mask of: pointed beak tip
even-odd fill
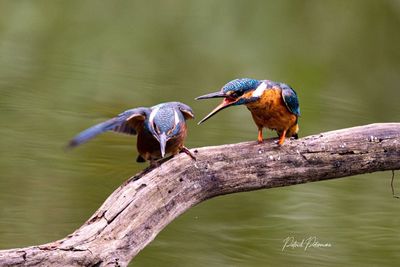
[[[195,100],[200,100],[207,99],[207,97],[205,96],[198,96],[200,97],[196,97]]]
[[[168,140],[166,135],[164,134],[163,134],[159,136],[160,150],[162,158],[165,156],[166,152],[165,153],[166,148],[166,144]]]
[[[200,96],[196,97],[195,100],[200,100],[204,99],[217,98],[225,97],[226,96],[223,92],[219,91],[217,92],[215,92]]]
[[[199,125],[207,120],[222,110],[236,103],[235,102],[235,101],[228,102],[225,98],[224,101],[215,108],[206,116],[201,120],[198,122],[198,126]]]

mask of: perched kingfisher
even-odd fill
[[[258,128],[258,142],[263,143],[263,128],[269,128],[277,131],[279,138],[278,144],[281,145],[284,143],[285,137],[291,137],[298,138],[298,117],[300,116],[299,101],[296,93],[291,87],[286,84],[267,80],[259,80],[247,78],[233,80],[224,85],[219,92],[212,93],[198,97],[195,99],[224,98],[221,104],[219,105],[197,124],[200,124],[208,119],[223,109],[232,106],[245,104],[250,111],[254,121]]]
[[[141,107],[127,110],[115,117],[91,127],[78,134],[69,142],[69,147],[75,147],[106,131],[111,131],[133,135],[137,135],[137,148],[139,155],[136,162],[145,162],[147,159],[152,165],[157,160],[162,158],[167,154],[175,155],[182,151],[188,154],[192,159],[196,159],[184,145],[184,143],[187,133],[186,119],[194,118],[194,114],[192,110],[189,106],[179,102],[169,102],[159,104],[150,108],[145,107]]]

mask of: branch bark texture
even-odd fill
[[[0,251],[0,266],[125,266],[148,244],[152,241],[161,230],[173,220],[191,207],[207,199],[225,194],[299,184],[379,171],[400,169],[400,123],[381,123],[339,130],[306,137],[298,140],[287,140],[282,147],[278,147],[273,140],[268,140],[263,144],[258,144],[254,141],[243,143],[193,149],[198,161],[194,161],[186,155],[179,155],[155,168],[150,168],[131,178],[113,192],[92,217],[73,233],[62,239],[49,244]]]

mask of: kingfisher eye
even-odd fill
[[[243,92],[241,91],[233,91],[229,96],[233,98],[237,98],[243,95]]]

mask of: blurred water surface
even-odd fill
[[[65,152],[63,148],[67,141],[79,131],[129,108],[173,100],[182,101],[194,108],[197,118],[189,123],[188,147],[224,144],[256,139],[256,129],[247,110],[241,106],[225,110],[199,127],[195,123],[216,105],[216,101],[195,102],[194,97],[220,88],[226,82],[239,76],[287,82],[296,89],[300,98],[302,116],[300,120],[301,136],[346,127],[376,122],[400,121],[399,88],[400,58],[400,1],[367,0],[307,1],[91,1],[74,1],[0,1],[0,249],[38,244],[62,238],[81,225],[124,180],[143,169],[145,165],[136,163],[135,138],[113,134],[105,134],[76,150]],[[389,185],[391,173],[377,173],[351,178],[219,197],[198,205],[172,223],[132,262],[132,266],[395,266],[400,261],[400,217],[400,202],[392,198]],[[289,249],[282,250],[283,240],[291,235],[298,240],[315,235],[320,242],[333,244],[331,248]]]

